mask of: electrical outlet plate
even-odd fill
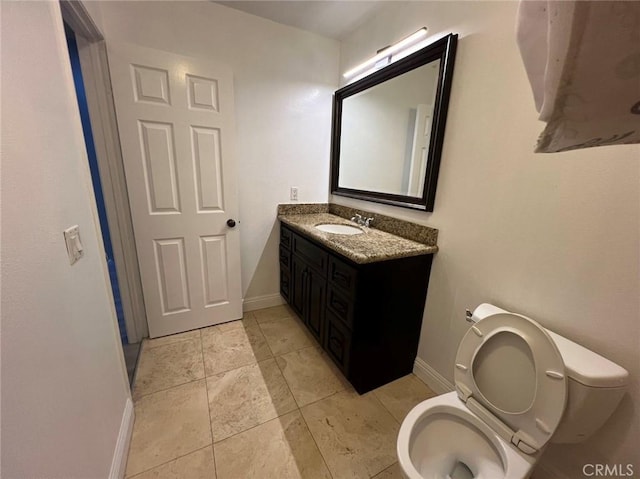
[[[290,200],[297,201],[298,199],[298,188],[296,187],[291,187],[290,190]]]
[[[64,235],[67,251],[69,257],[70,265],[72,265],[84,256],[84,250],[80,238],[78,225],[75,225],[65,230],[64,231]]]

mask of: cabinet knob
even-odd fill
[[[233,219],[228,219],[226,223],[228,227],[232,228],[235,227],[236,223],[237,222]]]

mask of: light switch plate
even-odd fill
[[[65,230],[64,231],[64,235],[65,241],[70,263],[72,265],[84,256],[84,250],[80,238],[79,229],[79,225],[75,225]]]

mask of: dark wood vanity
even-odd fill
[[[359,264],[319,243],[307,235],[282,223],[279,248],[280,256],[280,292],[312,334],[355,388],[361,394],[408,374],[412,371],[417,351],[433,254],[426,254]]]

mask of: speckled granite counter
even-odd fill
[[[280,221],[293,229],[303,233],[330,249],[360,264],[368,263],[406,257],[437,253],[438,247],[434,244],[424,244],[373,228],[367,228],[365,233],[354,235],[342,235],[322,232],[314,227],[319,224],[345,224],[353,226],[354,223],[342,217],[326,212],[312,212],[304,214],[290,214],[299,212],[303,209],[299,209],[288,212],[280,211],[278,217]],[[325,208],[317,208],[321,211]]]

